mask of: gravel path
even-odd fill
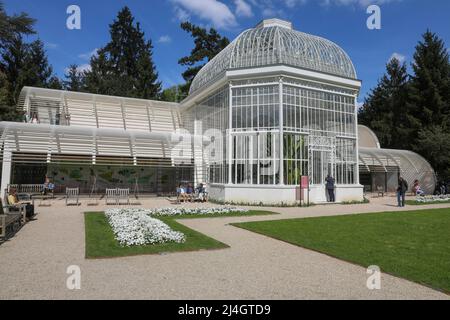
[[[84,220],[82,211],[103,211],[104,206],[90,207],[85,205],[67,208],[61,200],[54,202],[51,207],[40,207],[38,219],[26,225],[14,239],[0,246],[0,299],[450,299],[447,295],[402,279],[386,275],[382,275],[382,290],[371,291],[366,288],[367,273],[364,268],[257,234],[228,225],[232,222],[268,220],[394,210],[395,198],[373,199],[372,204],[347,206],[340,205],[311,207],[306,209],[288,208],[266,209],[282,213],[276,216],[244,217],[184,220],[180,222],[229,245],[231,249],[133,257],[101,260],[84,260]],[[81,290],[71,291],[66,288],[66,268],[71,265],[81,266],[82,277]],[[169,206],[166,200],[146,200],[141,202],[144,208]],[[450,207],[450,204],[432,207]],[[419,209],[409,207],[403,210]]]

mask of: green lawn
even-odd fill
[[[183,219],[194,219],[211,218],[230,217],[251,216],[275,215],[279,214],[277,213],[276,213],[268,211],[258,210],[253,210],[255,211],[250,211],[246,213],[236,213],[218,214],[196,215],[186,215],[174,216],[173,218],[178,220]],[[157,216],[155,216],[155,218],[160,218]]]
[[[221,249],[228,248],[227,245],[193,230],[175,221],[177,219],[210,218],[215,217],[238,216],[248,216],[273,214],[275,213],[264,211],[251,211],[245,214],[237,213],[226,215],[215,215],[195,216],[191,215],[171,217],[155,217],[167,224],[174,230],[184,233],[186,237],[186,242],[181,244],[177,243],[169,243],[154,245],[127,247],[122,247],[115,239],[114,234],[103,212],[89,212],[85,214],[86,258],[90,259],[97,258],[109,258],[138,255],[167,253],[172,252],[206,250]]]
[[[382,271],[394,275],[436,288],[448,293],[450,292],[450,209],[435,209],[409,212],[392,212],[289,220],[245,223],[233,224],[236,226],[326,254],[347,261],[367,267],[371,265],[379,265]]]

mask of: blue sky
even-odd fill
[[[396,55],[410,64],[415,46],[423,33],[428,28],[437,33],[450,46],[450,1],[446,0],[240,0],[73,0],[3,0],[7,11],[11,13],[26,12],[37,19],[36,29],[40,38],[44,41],[50,61],[57,75],[62,77],[68,65],[75,63],[81,66],[87,65],[91,54],[98,48],[104,46],[109,39],[109,25],[123,6],[128,5],[145,32],[147,37],[152,39],[154,46],[154,59],[164,88],[182,82],[181,73],[185,69],[177,64],[179,58],[188,54],[194,45],[189,35],[179,28],[180,21],[187,19],[193,23],[208,27],[215,27],[222,34],[233,40],[242,31],[252,27],[265,18],[276,17],[293,21],[295,29],[327,38],[335,42],[345,49],[354,63],[359,77],[363,81],[360,102],[385,71],[385,65],[392,55]],[[369,4],[377,4],[381,7],[382,17],[382,30],[369,30],[365,24],[369,15],[365,12]],[[70,30],[66,28],[67,6],[77,4],[81,9],[82,30]]]

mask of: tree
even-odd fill
[[[8,16],[4,8],[3,2],[0,0],[0,48],[2,48],[9,43],[15,39],[17,35],[30,34],[34,33],[33,27],[35,20],[29,17],[26,13],[22,13],[18,15]]]
[[[445,179],[450,178],[450,65],[449,56],[444,41],[431,31],[427,31],[423,36],[423,40],[416,46],[416,50],[414,56],[414,62],[412,66],[414,71],[411,81],[410,107],[416,120],[417,124],[414,128],[417,138],[413,144],[413,149],[420,154],[428,159],[440,176]]]
[[[64,88],[69,91],[81,92],[84,91],[85,83],[84,74],[81,70],[80,72],[78,65],[74,64],[70,65],[64,77],[68,80],[63,81]]]
[[[15,95],[10,91],[13,87],[7,73],[7,69],[11,66],[6,65],[3,57],[5,53],[5,49],[23,35],[34,33],[33,26],[35,21],[26,14],[22,13],[18,15],[9,16],[4,9],[3,2],[0,0],[0,121],[15,121],[20,119],[21,115],[15,106],[13,96]]]
[[[438,124],[446,123],[447,126],[450,125],[449,121],[450,101],[450,67],[449,56],[444,41],[431,31],[427,31],[423,36],[423,40],[417,45],[412,66],[414,71],[411,81],[411,90],[410,101],[416,118],[421,120],[421,127],[427,127]]]
[[[183,100],[186,96],[184,94],[183,89],[183,85],[176,85],[171,87],[164,90],[161,95],[161,99],[162,101],[171,102],[179,102]]]
[[[384,147],[397,149],[406,148],[412,134],[411,125],[415,119],[410,115],[408,101],[407,103],[409,89],[407,69],[405,63],[401,64],[397,59],[393,58],[389,62],[386,67],[386,74],[379,80],[378,84],[371,92],[365,102],[359,114],[359,119],[360,123],[368,126],[376,133],[381,143]]]
[[[8,99],[8,103],[13,106],[17,105],[19,94],[24,86],[33,86],[47,88],[51,87],[56,88],[60,88],[61,86],[56,85],[56,78],[53,74],[52,68],[49,64],[42,41],[37,40],[29,44],[24,43],[21,36],[17,36],[6,48],[2,56],[4,63],[5,74],[7,79],[9,95]]]
[[[153,46],[151,40],[145,40],[145,33],[141,31],[140,24],[134,22],[134,18],[129,8],[125,6],[118,14],[117,18],[110,26],[110,32],[111,40],[106,46],[97,52],[99,53],[91,58],[91,70],[86,73],[86,91],[94,93],[148,99],[157,98],[161,90],[161,83],[157,81],[158,77],[155,66],[153,62],[152,53]]]
[[[215,29],[211,28],[209,31],[203,28],[194,25],[188,22],[181,23],[181,28],[190,34],[194,39],[195,46],[192,50],[190,56],[183,57],[179,61],[180,65],[189,67],[182,75],[187,84],[183,88],[184,93],[187,95],[193,80],[202,67],[224,49],[230,43],[229,39],[220,35]]]

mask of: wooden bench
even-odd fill
[[[79,188],[66,188],[66,206],[70,205],[74,205],[78,206],[79,204]]]
[[[18,204],[17,206],[3,206],[0,201],[0,206],[1,210],[0,215],[0,241],[4,241],[8,238],[13,235],[27,222],[26,215],[26,205],[22,204]]]

